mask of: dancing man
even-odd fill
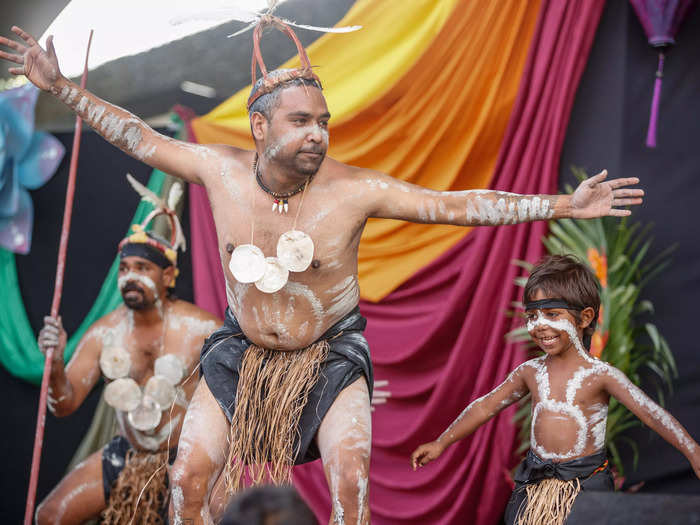
[[[81,339],[71,360],[65,368],[63,358],[67,337],[59,318],[47,317],[38,339],[39,347],[44,354],[50,346],[54,348],[49,387],[49,410],[58,417],[68,416],[78,408],[101,376],[108,382],[104,392],[104,400],[117,411],[118,435],[99,451],[92,454],[69,473],[37,508],[36,519],[38,524],[78,524],[101,515],[102,523],[128,523],[135,516],[134,524],[164,523],[167,512],[168,494],[167,463],[174,458],[187,405],[195,390],[198,378],[195,373],[201,347],[206,337],[220,325],[219,319],[194,305],[175,298],[171,293],[177,273],[176,250],[183,238],[174,213],[164,206],[152,213],[119,244],[118,284],[124,304],[95,322]],[[146,224],[158,213],[165,213],[171,218],[174,234],[171,242],[145,230]]]
[[[566,217],[587,218],[630,214],[618,207],[642,203],[643,190],[626,187],[639,182],[635,177],[606,181],[604,172],[583,182],[573,195],[520,195],[496,191],[436,192],[372,170],[347,165],[327,157],[330,115],[319,81],[292,30],[273,17],[264,17],[254,34],[255,56],[264,77],[254,83],[248,105],[255,152],[223,145],[192,145],[165,137],[128,112],[102,100],[62,76],[50,36],[44,51],[31,35],[16,27],[12,29],[25,43],[0,37],[0,42],[15,52],[0,52],[0,56],[20,65],[11,69],[67,104],[109,142],[149,165],[206,188],[213,213],[227,289],[228,307],[224,326],[209,339],[201,357],[205,381],[200,382],[187,415],[173,472],[172,514],[175,523],[211,523],[208,500],[212,485],[224,468],[230,491],[239,487],[243,465],[270,465],[252,470],[254,480],[288,481],[290,465],[321,457],[333,504],[331,522],[369,523],[368,482],[371,437],[370,400],[373,381],[368,345],[362,334],[365,323],[358,310],[359,292],[357,273],[358,246],[366,220],[371,217],[468,226],[509,224]],[[272,24],[295,40],[303,64],[299,69],[267,71],[259,54],[259,40],[264,24]]]

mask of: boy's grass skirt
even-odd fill
[[[591,455],[565,462],[556,463],[542,459],[530,450],[525,459],[518,468],[515,475],[516,486],[506,509],[505,522],[509,525],[563,525],[570,511],[580,490],[605,491],[613,491],[613,480],[604,451]]]
[[[227,310],[225,324],[207,340],[202,351],[201,366],[208,387],[231,423],[228,460],[225,467],[227,493],[234,493],[242,488],[246,469],[253,484],[267,483],[282,484],[291,482],[291,466],[321,457],[314,439],[324,416],[339,393],[360,377],[365,377],[371,395],[373,380],[368,344],[362,334],[367,322],[356,307],[309,347],[293,351],[267,350],[252,344],[242,332],[234,316]]]

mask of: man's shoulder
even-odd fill
[[[99,329],[112,328],[124,318],[126,310],[126,306],[122,304],[110,312],[102,316],[89,327],[88,332],[95,329]]]
[[[344,163],[332,158],[327,157],[324,163],[324,168],[329,179],[342,182],[353,183],[362,183],[380,174],[377,171]]]
[[[217,327],[224,323],[219,317],[190,302],[180,299],[176,299],[171,306],[173,313],[178,315],[178,316],[190,318],[198,320],[204,323],[212,323]]]
[[[203,160],[211,160],[216,162],[205,163],[206,168],[202,171],[216,176],[203,179],[205,183],[220,179],[223,174],[230,176],[250,172],[254,158],[255,153],[254,151],[242,149],[234,146],[221,144],[207,144],[198,146],[201,150]]]

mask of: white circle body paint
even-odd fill
[[[155,429],[160,422],[161,418],[162,408],[154,399],[144,394],[139,405],[128,413],[128,420],[132,427],[140,431],[148,432]]]
[[[138,384],[131,378],[119,378],[109,383],[106,387],[104,393],[105,402],[117,410],[127,412],[135,409],[141,401],[141,390]]]
[[[180,383],[184,376],[185,372],[185,366],[180,357],[173,354],[166,354],[156,359],[154,366],[154,375],[161,376],[174,386]]]
[[[119,379],[127,376],[129,372],[131,364],[130,354],[124,348],[113,346],[108,346],[103,348],[100,354],[99,364],[102,371],[105,376],[110,379]]]
[[[242,283],[253,283],[263,277],[266,267],[264,254],[257,246],[250,244],[236,246],[232,254],[229,264],[229,268],[235,279]]]
[[[301,272],[306,270],[310,265],[312,261],[314,252],[314,245],[312,240],[308,235],[301,231],[297,230],[291,230],[282,234],[278,240],[277,249],[277,256],[285,267],[290,271],[295,272]]]
[[[169,407],[175,399],[176,395],[176,390],[175,388],[166,377],[159,375],[153,375],[147,382],[144,388],[144,396],[148,396],[157,402],[162,407]]]
[[[257,289],[265,293],[274,293],[284,287],[288,280],[289,276],[289,271],[277,257],[268,257],[265,259],[266,263],[265,272],[262,278],[255,282],[255,285]]]

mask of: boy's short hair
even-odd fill
[[[550,255],[543,258],[533,269],[524,288],[523,298],[525,303],[533,301],[536,291],[540,290],[550,297],[562,299],[579,310],[569,310],[577,320],[580,320],[580,310],[589,307],[594,308],[594,317],[591,323],[584,330],[583,344],[586,348],[590,347],[591,338],[595,330],[600,309],[599,283],[590,268],[573,255]]]

